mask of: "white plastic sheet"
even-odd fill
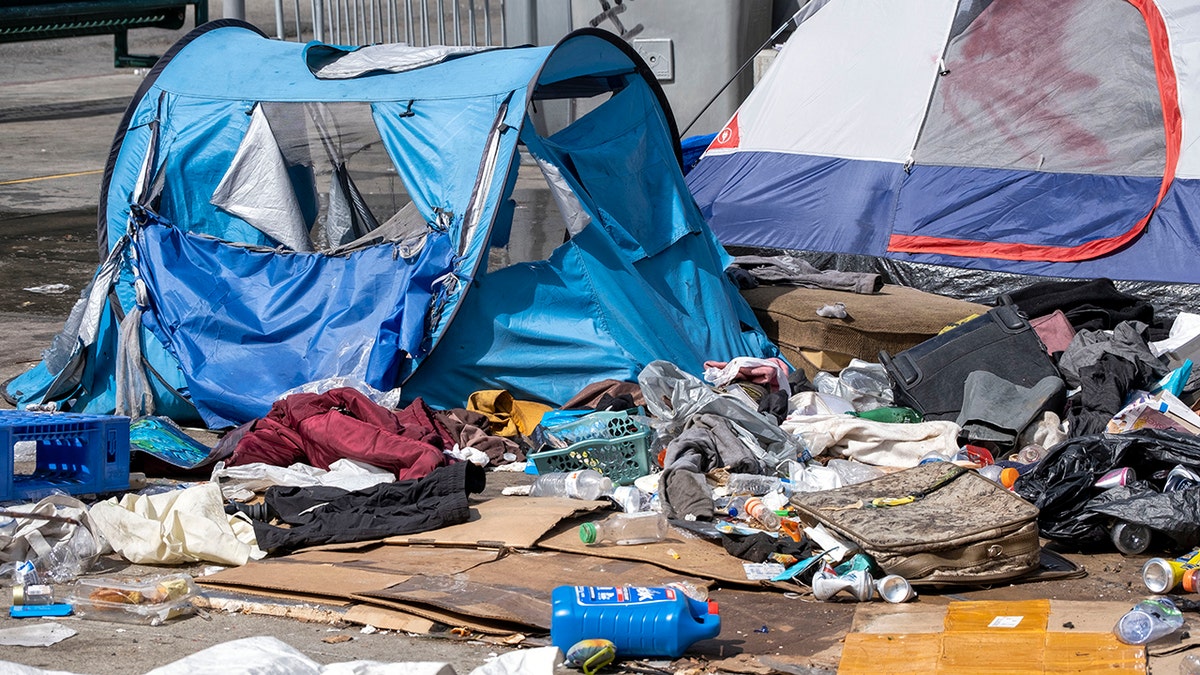
[[[0,630],[0,645],[7,646],[42,647],[53,645],[77,634],[77,631],[56,622],[46,622],[37,624],[21,625]],[[11,671],[0,669],[6,673]]]
[[[222,493],[226,499],[249,500],[257,493],[264,492],[271,486],[286,486],[303,487],[320,486],[335,487],[351,491],[361,490],[382,483],[395,481],[395,476],[391,471],[345,458],[332,462],[328,471],[302,463],[296,463],[286,468],[262,463],[252,463],[227,468],[222,461],[214,467],[211,480],[219,485]]]

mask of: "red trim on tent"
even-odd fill
[[[740,126],[738,120],[738,115],[735,111],[734,115],[727,124],[715,138],[706,150],[725,149],[737,149],[740,144]]]
[[[1177,81],[1172,62],[1169,40],[1164,20],[1152,0],[1128,0],[1142,14],[1148,29],[1164,121],[1166,156],[1163,179],[1156,201],[1148,213],[1129,230],[1119,235],[1069,247],[997,242],[987,242],[914,235],[891,235],[887,251],[897,252],[941,254],[964,257],[979,257],[1012,260],[1067,262],[1093,259],[1112,253],[1136,239],[1144,230],[1155,210],[1160,205],[1173,181],[1180,153],[1182,134],[1181,114],[1178,105]]]

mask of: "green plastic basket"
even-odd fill
[[[583,440],[561,449],[547,450],[531,454],[529,458],[540,473],[566,472],[591,468],[608,477],[617,485],[627,485],[651,471],[649,452],[651,430],[638,424],[623,413],[607,413],[609,430],[615,438]],[[563,426],[578,425],[582,421]]]

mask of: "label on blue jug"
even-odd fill
[[[673,588],[661,587],[634,587],[630,586],[620,587],[582,586],[575,588],[578,603],[582,605],[598,605],[636,603],[643,603],[675,600],[677,591]]]

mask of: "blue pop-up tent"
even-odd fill
[[[648,362],[664,358],[698,374],[704,360],[776,353],[723,271],[727,260],[692,200],[680,172],[677,136],[660,89],[645,65],[623,41],[600,31],[575,32],[553,48],[479,49],[388,45],[354,48],[272,41],[247,24],[218,20],[190,33],[157,64],[135,96],[118,131],[104,176],[98,226],[102,265],[41,364],[8,384],[7,393],[20,404],[53,401],[74,411],[164,414],[220,427],[262,416],[281,392],[315,380],[350,376],[385,391],[400,385],[407,400],[421,395],[434,406],[458,406],[476,389],[505,388],[520,396],[559,404],[590,383],[607,378],[632,380]],[[552,231],[540,254],[530,252],[522,187],[529,171],[549,187]],[[552,99],[607,100],[562,130],[539,134],[529,113]]]

